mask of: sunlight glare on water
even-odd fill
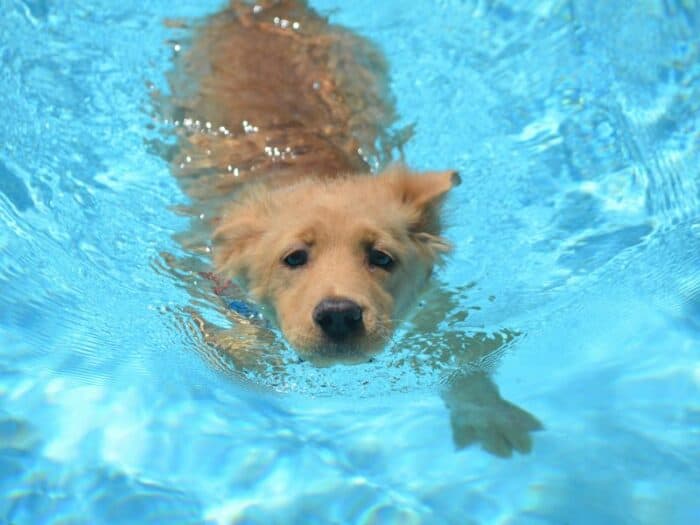
[[[377,43],[388,58],[399,119],[393,131],[412,135],[403,152],[414,168],[458,168],[464,181],[447,202],[448,235],[456,249],[435,278],[446,295],[427,294],[412,323],[400,330],[390,348],[372,363],[319,369],[294,360],[280,340],[258,350],[285,357],[282,367],[262,376],[236,371],[206,346],[190,319],[189,307],[208,313],[207,296],[192,297],[183,279],[165,270],[164,254],[191,255],[176,241],[190,223],[178,210],[188,204],[165,161],[169,137],[153,108],[153,94],[167,90],[166,73],[187,44],[186,31],[165,27],[164,18],[191,20],[216,11],[223,2],[138,2],[15,0],[4,6],[0,26],[0,71],[4,100],[0,113],[0,523],[697,523],[700,519],[700,151],[700,6],[692,0],[627,2],[442,0],[434,2],[311,1],[315,9]],[[504,461],[475,446],[456,452],[450,429],[450,414],[437,392],[447,373],[429,361],[429,351],[451,352],[468,340],[497,348],[484,363],[505,399],[535,415],[546,428],[534,435],[533,452]],[[431,319],[440,301],[441,317]]]

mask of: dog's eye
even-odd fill
[[[308,252],[305,250],[296,250],[284,257],[283,261],[288,267],[293,268],[302,266],[306,264],[308,260]]]
[[[369,252],[369,264],[372,266],[381,268],[386,270],[390,270],[395,262],[392,257],[386,253],[376,249],[371,249]]]

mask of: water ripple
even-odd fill
[[[0,80],[3,86],[0,175],[0,472],[0,521],[133,522],[265,521],[458,522],[566,521],[586,507],[588,521],[690,522],[697,513],[698,413],[700,306],[700,12],[692,2],[534,2],[441,0],[405,6],[398,2],[312,2],[332,18],[379,42],[389,58],[401,121],[393,131],[414,130],[403,155],[416,168],[455,167],[465,180],[447,203],[447,223],[456,249],[416,313],[377,360],[355,367],[318,369],[298,360],[276,331],[235,318],[202,273],[209,271],[206,234],[168,171],[169,143],[153,113],[152,96],[166,87],[163,74],[171,65],[173,31],[162,27],[163,17],[199,17],[220,7],[220,2],[105,2],[17,0],[6,5],[0,31]],[[537,436],[533,455],[508,462],[496,461],[474,448],[454,453],[446,409],[436,394],[449,374],[466,369],[491,370],[505,396],[535,411],[548,429]],[[214,325],[228,332],[260,367],[248,372],[203,336]],[[198,236],[183,246],[177,232],[197,228]]]

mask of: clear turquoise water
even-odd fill
[[[176,34],[162,25],[163,18],[200,16],[217,10],[220,1],[175,2],[7,0],[0,16],[0,377],[0,523],[602,523],[700,523],[700,5],[693,1],[558,1],[312,2],[318,9],[378,43],[390,61],[401,126],[416,125],[405,156],[413,166],[460,168],[464,182],[448,203],[449,236],[458,248],[438,277],[460,297],[452,319],[469,310],[468,320],[450,329],[497,331],[511,328],[524,334],[499,358],[494,378],[504,396],[536,415],[547,428],[536,435],[533,453],[503,460],[475,448],[454,451],[446,412],[432,377],[414,376],[391,351],[368,365],[317,370],[293,365],[281,384],[247,387],[194,352],[197,337],[183,327],[180,315],[191,300],[181,282],[162,270],[160,253],[182,250],[171,237],[188,226],[171,208],[186,201],[153,145],[162,136],[153,122],[150,88],[164,88]]]

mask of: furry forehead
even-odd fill
[[[260,184],[250,187],[233,203],[227,208],[214,235],[216,264],[222,269],[229,265],[236,253],[245,250],[246,246],[263,236],[269,230],[289,229],[298,226],[308,219],[324,221],[352,220],[356,218],[377,223],[382,227],[396,227],[400,224],[413,239],[430,246],[436,251],[445,251],[450,245],[440,237],[440,206],[446,193],[460,182],[459,175],[453,171],[414,173],[402,166],[394,166],[377,176],[348,176],[327,180],[309,177],[290,185],[273,188]]]
[[[396,214],[397,204],[408,217],[413,216],[412,226],[419,228],[440,227],[428,223],[439,218],[431,214],[438,212],[443,196],[453,187],[460,183],[459,175],[454,171],[414,173],[400,165],[391,167],[379,175],[351,175],[329,179],[308,177],[290,185],[271,188],[263,184],[252,185],[224,210],[224,216],[215,235],[225,238],[226,223],[254,212],[258,220],[284,215],[287,210],[296,216],[310,205],[343,212],[350,211],[359,216],[382,216],[384,212]]]

